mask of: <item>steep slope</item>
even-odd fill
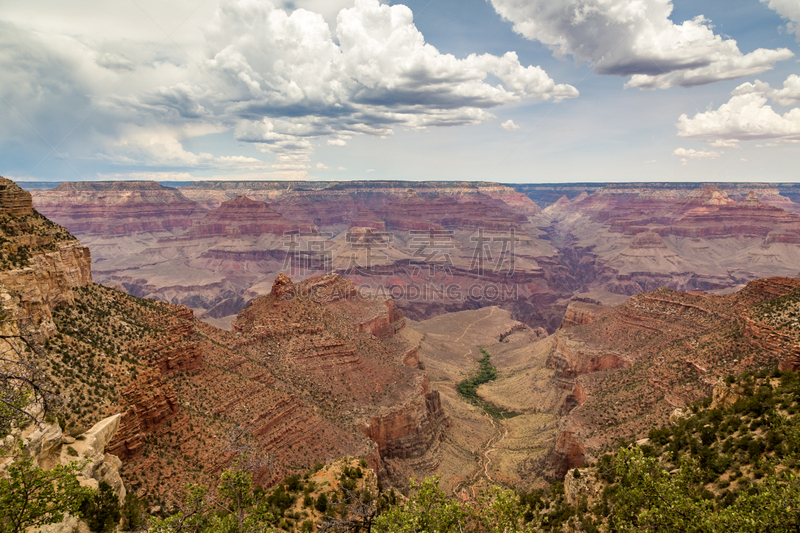
[[[177,189],[163,186],[152,181],[132,181],[128,182],[81,182],[63,183],[52,189],[34,191],[37,209],[50,219],[58,221],[73,233],[84,239],[90,236],[100,236],[121,238],[137,234],[168,234],[175,231],[182,231],[192,226],[193,221],[204,213],[203,209],[180,193]]]
[[[120,430],[108,449],[123,459],[123,476],[142,495],[174,495],[189,480],[213,483],[216,474],[233,456],[225,449],[229,434],[237,427],[246,430],[247,439],[263,453],[272,457],[272,463],[257,475],[258,482],[270,483],[288,474],[344,455],[365,456],[386,481],[406,482],[409,475],[425,475],[436,460],[436,446],[447,423],[436,392],[429,390],[425,374],[418,369],[415,348],[395,336],[405,323],[401,313],[388,301],[364,300],[355,295],[351,284],[335,275],[302,283],[299,290],[314,286],[314,294],[322,294],[325,286],[345,289],[341,301],[280,300],[276,307],[274,294],[249,306],[237,322],[238,333],[225,332],[195,320],[188,308],[142,299],[96,285],[79,289],[74,305],[60,305],[55,316],[60,332],[46,345],[51,355],[44,364],[67,403],[67,428],[78,428],[106,413],[124,412]]]
[[[560,330],[550,338],[546,366],[555,371],[554,385],[570,393],[560,406],[559,437],[550,456],[551,474],[558,476],[612,445],[620,438],[639,438],[645,429],[665,422],[673,411],[710,394],[718,379],[729,374],[779,365],[790,367],[795,364],[798,351],[798,336],[793,323],[779,331],[762,318],[764,306],[781,298],[797,298],[800,279],[773,278],[751,282],[740,292],[727,296],[712,296],[681,293],[664,289],[635,296],[624,304],[586,324]],[[494,399],[503,393],[500,386],[488,396]]]
[[[64,404],[60,413],[66,434],[77,435],[100,418],[120,414],[119,430],[107,449],[122,459],[121,476],[142,497],[172,499],[188,481],[215,484],[219,472],[234,456],[233,440],[258,450],[258,454],[269,458],[257,473],[256,481],[269,484],[291,473],[305,471],[317,462],[328,462],[343,456],[365,457],[386,483],[406,484],[410,476],[426,476],[438,459],[438,445],[449,424],[437,392],[430,389],[426,373],[421,370],[416,346],[404,337],[405,317],[390,299],[359,295],[353,283],[335,274],[307,279],[296,285],[281,275],[268,296],[254,301],[237,320],[235,333],[223,331],[198,321],[189,307],[142,299],[78,278],[71,285],[72,268],[66,261],[41,262],[68,247],[83,247],[65,231],[32,211],[29,194],[4,181],[0,202],[5,211],[3,253],[10,257],[1,273],[4,285],[4,307],[14,311],[15,323],[31,326],[22,333],[39,347],[31,356]],[[256,214],[252,219],[268,225],[266,206],[235,199]],[[25,286],[28,275],[66,282]],[[49,313],[47,321],[30,321],[30,310]],[[232,225],[240,229],[241,217],[233,217]],[[88,277],[88,253],[82,266]],[[29,255],[18,251],[27,242]],[[51,270],[34,270],[43,264]]]
[[[92,282],[90,267],[90,253],[88,248],[82,245],[63,228],[49,221],[33,209],[31,195],[20,188],[12,181],[0,177],[0,262],[0,284],[20,294],[21,302],[17,319],[22,320],[37,333],[37,337],[46,338],[55,331],[51,313],[57,304],[73,302],[73,289],[84,286]]]

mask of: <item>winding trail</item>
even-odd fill
[[[494,312],[499,308],[496,307],[491,307],[488,315],[475,320],[468,325],[467,326],[462,334],[459,338],[454,341],[454,343],[460,342],[462,338],[466,335],[470,328],[477,323],[488,318],[492,316]]]
[[[481,446],[480,450],[475,452],[478,459],[477,468],[469,475],[467,479],[457,484],[453,489],[453,493],[457,495],[469,489],[473,498],[477,498],[477,490],[483,481],[494,484],[494,481],[489,473],[489,469],[491,462],[490,454],[498,449],[508,435],[509,431],[505,424],[500,424],[491,417],[488,413],[484,412],[484,415],[491,425],[493,429],[493,435]],[[459,343],[467,334],[473,326],[482,321],[491,317],[498,308],[491,306],[489,314],[475,320],[468,324],[461,335],[453,343]],[[467,359],[474,351],[470,347],[463,357]]]
[[[477,490],[483,480],[490,484],[496,483],[489,473],[489,467],[491,463],[491,459],[490,454],[498,450],[509,433],[509,429],[505,424],[501,424],[493,419],[488,413],[484,413],[492,426],[494,433],[482,446],[479,452],[475,454],[479,456],[477,467],[467,479],[454,486],[453,493],[457,495],[461,493],[468,488],[472,494],[472,499],[477,498]]]

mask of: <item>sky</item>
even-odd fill
[[[22,181],[258,179],[263,180],[443,180],[527,183],[662,181],[728,181],[797,182],[800,170],[800,0],[362,0],[72,0],[0,1],[0,175]]]

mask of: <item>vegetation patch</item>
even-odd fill
[[[477,393],[478,387],[483,384],[488,383],[497,379],[497,372],[495,367],[491,364],[490,355],[483,347],[480,351],[484,357],[478,360],[479,365],[479,371],[474,377],[463,380],[457,386],[458,393],[468,401],[473,404],[481,408],[491,416],[495,418],[512,418],[521,414],[521,413],[505,409],[480,397]]]

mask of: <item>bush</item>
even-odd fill
[[[87,523],[91,531],[97,533],[107,533],[115,531],[116,527],[122,516],[120,509],[118,497],[111,486],[106,481],[101,481],[99,485],[99,491],[84,501],[80,509],[80,514]]]
[[[326,494],[324,493],[319,495],[315,504],[315,509],[322,513],[326,513],[329,506],[329,502]]]
[[[121,510],[122,518],[122,531],[137,531],[146,527],[147,523],[147,514],[146,516],[144,505],[134,493],[130,491],[127,494]]]

